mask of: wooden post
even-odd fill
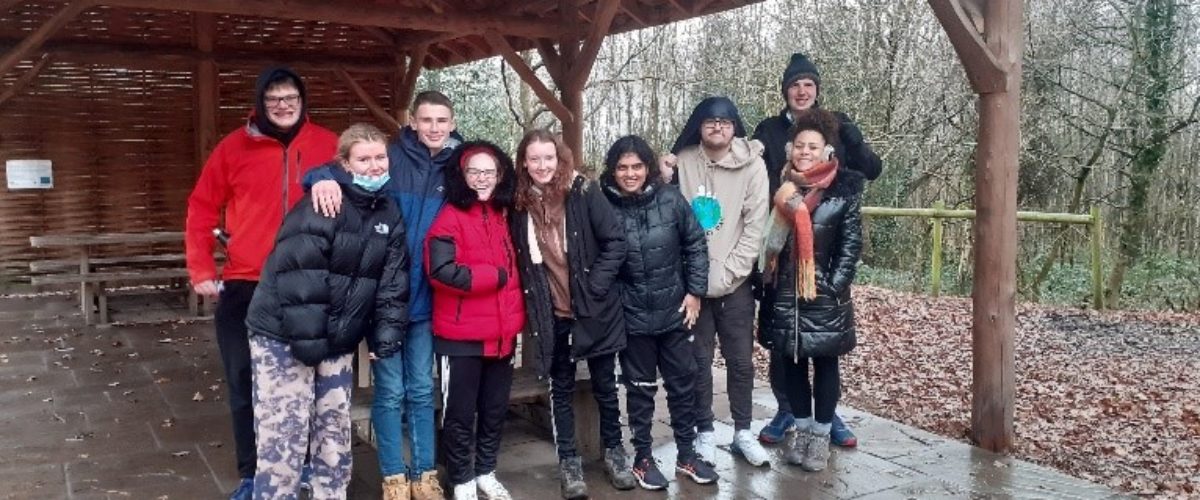
[[[195,118],[196,172],[198,176],[209,154],[216,145],[218,138],[217,126],[219,119],[219,93],[218,72],[215,61],[210,57],[215,49],[216,27],[215,14],[195,13],[193,18],[196,47],[200,53],[210,56],[198,62],[195,71]]]
[[[1103,227],[1100,208],[1093,205],[1090,210],[1091,223],[1089,227],[1090,243],[1091,271],[1093,298],[1093,307],[1098,310],[1105,309],[1104,296],[1102,250]]]
[[[939,200],[934,204],[935,215],[932,219],[932,243],[931,272],[930,283],[932,296],[936,297],[940,296],[942,268],[943,240],[943,221],[939,214],[945,207],[944,202]]]
[[[928,0],[963,64],[973,88],[979,95],[979,136],[975,156],[976,218],[973,230],[975,245],[973,299],[973,367],[971,437],[979,445],[992,451],[1003,452],[1011,449],[1015,435],[1013,424],[1015,380],[1014,357],[1017,237],[1016,225],[1017,155],[1019,148],[1019,124],[1023,5],[1021,0]]]
[[[401,127],[408,124],[411,114],[410,106],[415,94],[415,90],[417,82],[428,54],[428,45],[419,45],[409,54],[408,61],[398,88],[394,93],[393,98],[395,102],[393,111]],[[397,65],[403,64],[398,58]]]
[[[65,6],[42,26],[23,39],[17,46],[13,48],[0,59],[0,76],[4,75],[19,63],[23,59],[40,48],[42,44],[82,12],[92,5],[92,1],[82,0],[77,0]]]

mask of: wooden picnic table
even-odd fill
[[[100,323],[107,323],[107,296],[104,289],[106,282],[161,280],[187,278],[186,268],[182,266],[170,266],[152,271],[129,271],[125,272],[93,271],[93,263],[116,264],[178,261],[180,254],[172,254],[170,258],[157,255],[145,255],[126,258],[93,258],[96,247],[118,245],[164,243],[182,243],[184,239],[183,231],[159,231],[161,232],[48,234],[29,237],[32,248],[54,248],[71,249],[75,255],[74,259],[78,265],[78,274],[37,276],[31,280],[34,285],[43,285],[79,282],[81,310],[87,324],[95,324],[98,312]],[[71,259],[31,263],[31,268],[39,271]]]

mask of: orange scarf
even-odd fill
[[[813,165],[810,169],[802,172],[791,169],[789,164],[784,173],[785,183],[776,194],[774,201],[777,217],[784,220],[790,219],[790,229],[795,233],[794,248],[797,261],[796,284],[796,293],[801,299],[810,300],[816,298],[814,242],[811,214],[821,202],[824,192],[836,178],[838,165],[836,159]],[[803,204],[803,209],[798,205],[797,200]]]

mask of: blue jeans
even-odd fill
[[[405,337],[402,350],[391,357],[372,362],[374,381],[374,401],[372,409],[372,418],[378,449],[378,457],[383,477],[405,473],[410,479],[419,478],[422,473],[433,470],[435,457],[433,387],[433,346],[431,321],[411,322]],[[411,448],[411,465],[406,465],[404,459],[404,422],[405,408],[407,412],[408,437]]]

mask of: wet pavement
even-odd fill
[[[235,487],[236,479],[232,439],[220,363],[210,321],[182,321],[186,307],[154,297],[132,297],[114,304],[114,321],[139,321],[105,327],[84,327],[72,295],[0,298],[0,470],[0,498],[141,499],[216,499]],[[838,409],[861,440],[859,449],[835,449],[828,470],[811,474],[786,465],[774,448],[771,467],[754,468],[731,456],[727,448],[733,433],[722,376],[716,376],[717,470],[722,479],[716,485],[700,486],[672,475],[675,452],[661,391],[654,429],[655,455],[672,484],[666,492],[618,492],[609,486],[597,462],[584,467],[592,499],[684,498],[688,499],[927,498],[1116,498],[1112,490],[1036,465],[992,453],[849,408]],[[513,414],[508,421],[497,474],[518,500],[558,498],[557,466],[549,432]],[[351,498],[379,498],[379,479],[373,449],[357,441]],[[773,415],[775,403],[767,387],[756,385],[753,430],[759,429]],[[366,410],[356,409],[359,425],[366,425]],[[355,399],[370,398],[362,390]]]

